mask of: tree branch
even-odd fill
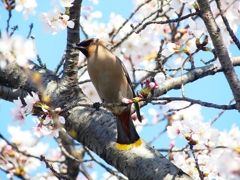
[[[70,9],[70,13],[69,15],[71,20],[75,23],[74,28],[67,28],[67,41],[66,56],[63,71],[63,80],[75,86],[77,85],[77,80],[78,68],[77,66],[79,58],[79,50],[73,48],[72,46],[68,45],[69,44],[75,44],[79,42],[80,41],[79,32],[79,26],[80,26],[79,22],[80,16],[80,12],[82,0],[76,0],[73,2],[73,6]]]
[[[170,90],[175,89],[180,89],[181,87],[181,81],[184,85],[185,84],[192,82],[193,82],[199,79],[207,76],[217,74],[215,73],[223,71],[223,67],[218,68],[215,64],[211,64],[211,65],[204,66],[200,68],[196,68],[180,76],[166,80],[163,84],[162,83],[159,89],[155,91],[155,97],[160,96],[166,93]],[[240,66],[240,57],[236,57],[231,59],[234,66]]]
[[[201,17],[203,20],[209,33],[211,38],[218,57],[223,70],[225,76],[229,84],[236,102],[236,107],[239,112],[240,112],[240,82],[238,78],[230,58],[228,53],[228,49],[226,47],[222,38],[220,30],[215,21],[212,13],[210,8],[209,1],[205,0],[197,0],[198,3],[200,8],[200,13]]]
[[[238,40],[230,26],[228,21],[224,14],[224,12],[222,8],[220,0],[216,0],[215,2],[216,2],[218,8],[223,21],[225,25],[227,30],[228,30],[229,34],[230,35],[232,39],[235,43],[239,50],[240,50],[240,44],[239,40]]]

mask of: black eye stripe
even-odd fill
[[[86,47],[90,45],[93,41],[95,39],[89,39],[85,40],[78,44],[79,46]]]

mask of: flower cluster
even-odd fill
[[[149,96],[151,92],[159,88],[159,85],[155,82],[154,77],[152,80],[149,78],[147,79],[143,82],[141,83],[142,89],[138,92],[137,97],[135,97],[131,99],[123,98],[122,101],[123,103],[128,104],[132,104],[134,102],[139,102],[144,100]]]
[[[200,117],[195,119],[193,117],[189,118],[184,118],[182,115],[181,119],[175,120],[171,125],[167,127],[167,131],[168,135],[171,139],[175,139],[177,137],[184,137],[188,144],[192,153],[194,153],[195,157],[191,156],[191,154],[186,151],[181,152],[173,153],[173,162],[180,168],[194,179],[198,180],[201,173],[205,180],[215,179],[219,179],[221,180],[230,178],[235,179],[239,179],[240,165],[239,155],[240,141],[240,133],[239,128],[234,125],[233,126],[229,133],[225,132],[220,132],[215,128],[211,126],[210,122],[202,122]],[[199,165],[199,171],[196,167],[196,163]],[[229,163],[226,166],[226,161]],[[171,149],[174,150],[175,148]]]
[[[23,0],[25,1],[19,0],[15,0],[16,5],[15,6],[15,10],[19,12],[23,10],[24,8],[23,15],[25,20],[29,18],[28,17],[29,14],[34,15],[36,14],[35,8],[37,7],[37,4],[35,0]]]
[[[34,46],[31,40],[24,40],[21,36],[13,35],[10,37],[5,34],[3,34],[1,38],[0,36],[0,67],[2,70],[6,66],[8,62],[11,62],[16,61],[17,64],[22,67],[26,66],[27,62],[28,64],[28,59],[32,59],[36,57],[36,55],[34,51]]]
[[[67,12],[63,13],[58,9],[54,9],[46,13],[47,12],[43,12],[39,14],[39,18],[40,22],[44,24],[43,31],[44,33],[48,33],[50,32],[54,35],[58,32],[63,30],[67,27],[72,28],[74,28],[75,23],[71,20],[69,20],[68,10],[65,11]],[[61,6],[67,9],[74,5],[73,4],[74,0],[59,0]]]
[[[41,142],[36,143],[37,141],[33,137],[31,132],[29,131],[22,131],[18,125],[18,127],[10,126],[9,125],[8,130],[8,131],[11,137],[10,141],[11,139],[12,144],[8,144],[5,140],[0,140],[0,149],[2,157],[0,161],[1,170],[2,169],[3,169],[8,172],[7,177],[12,180],[13,175],[16,175],[20,177],[30,178],[30,173],[38,169],[38,168],[41,164],[39,160],[34,157],[35,156],[39,156],[47,151],[49,145]],[[15,146],[19,147],[16,150]]]
[[[19,122],[19,124],[24,124],[25,122],[26,115],[32,114],[33,115],[38,117],[38,119],[33,119],[37,126],[33,127],[34,134],[38,136],[38,137],[43,136],[59,137],[59,131],[65,131],[65,129],[61,126],[66,123],[65,122],[65,118],[64,117],[59,115],[59,112],[62,110],[59,108],[55,109],[55,111],[52,111],[46,104],[41,101],[40,101],[39,97],[36,93],[32,92],[32,97],[29,93],[24,99],[26,105],[23,105],[21,100],[18,96],[18,100],[13,100],[16,105],[12,110],[11,116],[13,117],[13,120]]]

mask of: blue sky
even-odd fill
[[[38,21],[38,13],[51,10],[52,6],[49,5],[49,1],[44,0],[38,1],[37,14],[36,16],[29,16],[29,20],[24,21],[21,12],[13,11],[13,16],[10,22],[11,27],[15,25],[19,25],[19,29],[15,33],[26,37],[29,31],[29,27],[30,23],[34,23],[34,27],[32,33],[34,35],[37,46],[37,50],[44,64],[45,62],[48,69],[53,70],[61,59],[63,53],[66,46],[66,30],[55,35],[42,33],[42,29],[43,25]],[[227,104],[233,97],[227,81],[222,73],[218,73],[217,75],[207,77],[186,85],[185,88],[186,93],[189,98],[197,99],[218,104]],[[113,1],[102,0],[97,6],[93,5],[95,12],[96,11],[101,11],[103,16],[99,21],[108,22],[110,13],[121,14],[122,17],[128,17],[132,10],[133,6],[132,1],[126,0],[117,0]],[[234,123],[240,126],[240,114],[236,111],[226,111],[213,126],[222,131],[222,130],[231,128],[232,124]],[[7,126],[12,125],[12,120],[9,115],[11,109],[15,104],[0,100],[0,107],[1,125],[0,129],[1,133],[7,138],[9,138],[7,131]],[[144,130],[140,132],[140,136],[146,141],[150,141],[156,132],[165,127],[165,123],[161,123],[158,125],[144,128]],[[214,118],[221,110],[206,108],[203,107],[201,112],[204,117],[204,122]],[[7,12],[0,3],[0,29],[3,33],[6,27]],[[170,140],[166,134],[155,141],[154,146],[160,148],[167,148]],[[172,90],[166,94],[169,96],[181,96],[181,92],[178,90]],[[231,45],[232,56],[239,56],[240,54],[238,49],[233,45]],[[32,125],[31,118],[28,118],[27,124],[21,127],[26,130],[30,130]],[[100,179],[103,169],[96,165],[96,170]],[[203,58],[209,59],[209,53],[204,53],[195,58]],[[50,142],[54,145],[54,141],[46,138],[45,137],[44,142]],[[140,110],[147,114],[146,111],[150,105]],[[90,2],[84,1],[83,5],[92,5]],[[240,66],[236,70],[240,78]],[[0,177],[6,177],[5,174],[0,171]],[[236,33],[240,38],[240,30]],[[44,167],[39,170],[44,171]]]

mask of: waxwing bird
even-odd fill
[[[87,66],[89,75],[92,82],[99,96],[103,102],[110,103],[118,103],[122,102],[122,98],[126,98],[130,99],[135,97],[135,93],[134,93],[130,78],[125,67],[119,58],[115,56],[112,52],[108,50],[106,46],[111,43],[97,39],[87,39],[73,47],[83,52],[87,59]],[[117,140],[116,145],[117,149],[122,150],[127,150],[133,147],[137,147],[141,145],[142,141],[135,129],[133,122],[131,118],[131,104],[126,106],[116,106],[108,108],[108,109],[115,114],[117,121]],[[135,103],[135,107],[139,121],[141,122],[141,120],[138,103]]]

